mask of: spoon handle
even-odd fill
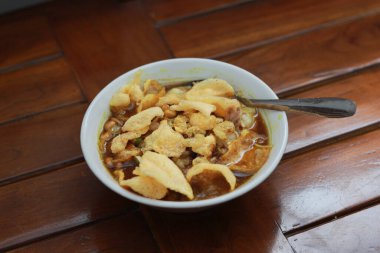
[[[335,118],[348,117],[354,115],[356,111],[356,104],[352,100],[340,98],[314,98],[292,99],[267,100],[253,99],[244,99],[244,98],[240,101],[244,103],[249,103],[248,106],[267,109],[273,110],[286,111],[299,111],[306,112],[323,116],[331,118]]]

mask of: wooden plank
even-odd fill
[[[150,62],[171,57],[168,52],[144,9],[139,1],[132,1],[122,4],[115,1],[99,1],[95,4],[88,0],[87,2],[73,5],[66,2],[52,3],[53,7],[51,11],[52,26],[69,62],[75,69],[83,85],[86,96],[91,99],[106,85],[115,78],[131,69]]]
[[[289,238],[289,240],[295,251],[300,253],[304,252],[313,253],[317,252],[334,253],[361,252],[380,252],[380,227],[378,223],[380,215],[380,205],[378,205],[373,207],[324,225],[296,235]]]
[[[357,104],[357,112],[353,117],[337,119],[331,119],[296,113],[289,114],[289,138],[286,152],[288,153],[325,140],[380,122],[380,100],[378,99],[380,92],[380,69],[377,68],[358,75],[321,86],[311,90],[294,95],[294,97],[306,98],[307,97],[342,97],[354,100]]]
[[[0,190],[0,203],[1,207],[0,224],[0,250],[24,242],[66,229],[70,228],[129,210],[138,206],[107,189],[92,173],[84,163],[75,166],[68,167],[39,176],[1,187]]]
[[[226,252],[230,253],[237,252],[274,252],[278,253],[287,252],[293,252],[285,238],[271,217],[267,215],[267,210],[263,208],[264,204],[257,199],[257,192],[254,191],[242,197],[220,206],[195,213],[178,214],[160,211],[148,208],[144,208],[144,214],[159,245],[162,252],[165,253],[208,252],[217,252],[221,253]]]
[[[298,88],[304,87],[313,83],[354,71],[380,62],[380,15],[376,15],[310,33],[259,48],[242,52],[237,54],[221,58],[222,61],[226,61],[233,64],[241,67],[253,73],[261,78],[277,93],[281,94],[292,90]]]
[[[60,49],[50,30],[46,17],[42,16],[29,16],[26,18],[21,17],[21,18],[15,21],[12,17],[10,23],[3,19],[0,25],[0,46],[1,50],[0,61],[0,72],[14,65],[23,63],[40,58],[56,55],[60,52]]]
[[[61,253],[74,252],[78,253],[85,252],[142,252],[146,253],[153,252],[159,252],[141,214],[137,212],[117,218],[102,222],[67,233],[20,248],[8,252],[16,253],[25,252],[31,253],[36,252],[52,252]]]
[[[174,20],[180,18],[188,17],[194,15],[232,6],[243,2],[247,2],[247,0],[184,0],[174,0],[170,1],[162,0],[145,0],[144,2],[148,10],[150,15],[153,19],[157,21]]]
[[[84,99],[81,94],[80,89],[76,81],[75,77],[70,68],[63,58],[61,58],[36,65],[16,71],[0,74],[0,123],[5,121],[35,113],[68,104],[79,102]]]
[[[380,161],[378,141],[380,137],[380,129],[372,132],[345,140],[283,161],[277,169],[265,183],[260,186],[259,193],[260,198],[268,205],[268,209],[281,227],[282,231],[288,232],[323,219],[333,219],[333,216],[372,201],[378,200],[380,196]]]
[[[3,158],[0,162],[0,182],[23,174],[33,172],[45,167],[69,161],[82,156],[79,139],[81,123],[87,104],[79,104],[81,105],[71,106],[41,114],[18,121],[0,126],[0,136],[2,136],[2,145],[0,145],[0,154]]]
[[[182,21],[162,28],[161,30],[175,56],[180,57],[213,57],[223,55],[240,49],[257,46],[267,42],[302,33],[306,31],[341,19],[345,19],[363,15],[368,12],[375,12],[380,10],[380,1],[366,0],[357,0],[349,1],[341,0],[325,1],[309,0],[301,1],[293,0],[289,1],[281,0],[274,0],[268,1],[260,0],[234,8],[228,9],[208,15]]]

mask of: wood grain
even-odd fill
[[[8,185],[0,188],[0,204],[3,210],[9,210],[1,213],[0,220],[0,249],[9,247],[21,242],[24,242],[66,229],[90,222],[135,208],[136,205],[105,188],[84,163],[74,166],[68,167],[39,176]]]
[[[0,154],[3,158],[0,162],[0,182],[23,174],[33,172],[46,167],[69,161],[82,156],[80,148],[79,137],[81,123],[87,104],[81,104],[51,111],[11,123],[0,126],[0,136],[2,136],[2,145],[0,145]]]
[[[11,19],[8,23],[6,19],[2,19],[0,26],[0,46],[1,50],[0,59],[0,72],[1,72],[14,65],[23,63],[40,58],[58,54],[60,49],[52,34],[46,17],[42,16],[33,16],[26,18],[21,18],[18,20]]]
[[[229,7],[243,2],[247,2],[247,0],[169,0],[171,1],[163,0],[143,0],[148,10],[151,17],[156,21],[173,20],[180,18],[186,17],[215,10],[222,8]]]
[[[61,253],[74,252],[78,253],[93,252],[142,252],[147,253],[159,252],[140,212],[135,212],[123,216],[82,228],[45,240],[17,249],[8,252],[17,253],[26,252],[30,253],[51,252]]]
[[[289,239],[295,252],[304,253],[304,252],[313,253],[319,252],[332,253],[343,253],[366,252],[380,252],[380,227],[377,222],[380,216],[380,205],[378,205],[373,207],[332,222],[291,237]]]
[[[274,173],[259,189],[259,195],[268,206],[268,209],[281,227],[282,231],[287,232],[325,218],[330,219],[334,216],[365,203],[373,201],[380,198],[380,157],[380,148],[377,141],[380,137],[380,129],[372,132],[345,140],[283,161]]]
[[[170,56],[147,14],[139,1],[133,1],[121,4],[116,1],[98,1],[94,4],[89,5],[85,2],[81,4],[71,4],[67,2],[60,2],[53,6],[51,13],[52,24],[53,28],[69,62],[75,69],[83,85],[87,98],[92,99],[101,89],[115,78],[131,69],[150,62],[162,59],[169,58]]]
[[[293,252],[282,233],[263,207],[263,203],[257,199],[257,192],[253,191],[243,197],[232,201],[224,205],[196,213],[175,214],[148,208],[144,208],[144,213],[151,227],[151,229],[162,252],[166,253],[207,252],[229,253],[238,252],[253,252],[257,253],[262,252]]]
[[[0,251],[27,252],[221,252],[375,252],[380,250],[378,225],[379,206],[367,208],[380,202],[380,162],[379,155],[380,85],[380,53],[380,0],[325,1],[309,0],[258,0],[150,1],[69,0],[65,1],[51,1],[42,6],[0,17],[0,134],[2,138],[0,152]],[[346,119],[327,119],[298,114],[289,114],[290,132],[286,158],[269,178],[256,189],[226,204],[195,213],[176,214],[138,206],[110,191],[97,180],[83,162],[79,141],[80,126],[87,104],[83,104],[78,82],[82,85],[86,98],[91,100],[99,90],[120,74],[143,64],[172,57],[214,57],[243,67],[262,78],[283,97],[339,96],[354,99],[358,105],[357,115]]]
[[[222,61],[226,61],[233,64],[241,67],[253,73],[263,79],[277,94],[281,94],[324,80],[357,70],[380,62],[380,15],[375,15],[347,23],[331,27],[303,35],[256,49],[246,51],[233,55],[221,58]]]
[[[240,49],[257,46],[280,38],[293,36],[327,23],[355,16],[363,15],[368,12],[380,11],[380,1],[364,0],[357,0],[349,1],[341,0],[325,1],[309,0],[301,1],[293,0],[289,1],[281,0],[273,0],[269,1],[259,0],[239,7],[229,9],[204,16],[186,20],[162,28],[161,30],[169,45],[176,57],[213,57],[226,54]]]
[[[379,82],[380,78],[380,68],[375,68],[357,75],[324,85],[308,91],[297,94],[293,96],[302,98],[311,97],[340,97],[352,99],[357,103],[357,112],[353,117],[338,119],[331,119],[313,116],[300,113],[293,113],[289,114],[289,137],[286,152],[289,153],[305,147],[309,145],[315,144],[340,135],[380,122],[380,101],[378,97],[380,90]]]
[[[79,102],[84,99],[81,94],[81,92],[74,75],[68,65],[63,58],[53,60],[16,71],[0,74],[0,122],[35,113],[68,104]]]

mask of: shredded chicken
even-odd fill
[[[192,126],[186,129],[184,134],[188,137],[192,137],[198,134],[203,135],[207,134],[206,133],[206,131],[202,129],[197,126]]]
[[[185,116],[183,115],[179,115],[174,119],[173,123],[174,129],[179,133],[184,134],[188,128],[188,123],[189,119]]]
[[[196,134],[194,138],[192,138],[186,139],[187,145],[189,147],[191,147],[192,151],[201,155],[205,157],[210,157],[215,147],[216,143],[215,137],[212,135],[208,135],[206,138],[205,136],[200,134]]]
[[[230,121],[223,121],[215,126],[213,129],[213,131],[216,137],[221,140],[225,142],[234,140],[235,138],[236,140],[236,135],[235,128],[234,124]]]

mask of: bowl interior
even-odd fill
[[[243,194],[255,187],[267,178],[273,171],[279,162],[286,146],[288,130],[286,113],[266,110],[261,110],[262,115],[267,125],[271,143],[273,147],[267,162],[248,182],[231,192],[227,194],[211,199],[195,201],[181,202],[154,200],[143,197],[128,191],[119,186],[109,173],[102,163],[100,155],[98,151],[98,137],[102,129],[104,123],[110,114],[109,107],[109,102],[113,94],[130,81],[132,80],[137,71],[141,71],[142,80],[149,79],[155,79],[164,84],[184,80],[196,80],[214,77],[224,79],[233,86],[235,90],[247,97],[252,98],[272,99],[277,97],[273,91],[262,81],[250,73],[238,67],[225,63],[213,60],[190,58],[168,60],[152,63],[127,72],[113,81],[102,90],[91,103],[87,111],[83,120],[81,132],[81,144],[83,153],[86,161],[93,172],[108,188],[127,198],[140,203],[161,208],[176,209],[186,209],[190,208],[194,209],[219,204],[234,198]]]

